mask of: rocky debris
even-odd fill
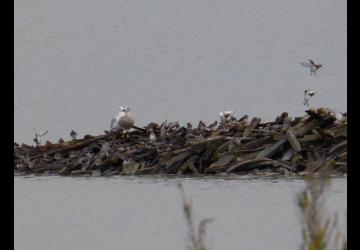
[[[334,173],[347,173],[347,119],[337,119],[331,111],[325,108],[306,110],[306,115],[292,119],[284,112],[272,122],[262,123],[260,118],[253,118],[249,123],[247,114],[237,120],[234,116],[208,125],[201,120],[196,128],[189,123],[185,127],[176,122],[165,122],[161,124],[151,123],[143,128],[134,127],[133,131],[124,132],[120,131],[111,131],[99,136],[86,136],[82,139],[74,139],[53,144],[49,142],[42,146],[32,146],[14,143],[14,175],[41,174],[52,174],[66,176],[100,176],[161,174],[184,175],[219,174],[232,173],[236,174],[259,173],[295,174],[309,171],[316,172],[323,168],[329,169]]]

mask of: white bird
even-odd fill
[[[221,122],[226,122],[234,112],[235,111],[223,111],[225,112],[220,112],[219,114]]]
[[[37,146],[41,145],[42,137],[48,133],[48,130],[44,131],[40,133],[37,132],[36,129],[34,129],[35,133],[34,142],[35,142]]]
[[[149,141],[151,142],[155,142],[157,138],[155,133],[154,133],[153,129],[150,129]]]
[[[335,123],[340,123],[347,120],[343,113],[336,109],[332,109],[328,108],[328,110],[332,116],[336,119]]]
[[[320,64],[315,64],[314,61],[313,62],[310,58],[309,61],[310,62],[301,62],[300,64],[305,67],[309,68],[310,70],[311,75],[315,74],[314,75],[316,76],[316,71],[321,67],[323,66]]]
[[[306,89],[304,92],[304,98],[303,105],[308,106],[309,106],[309,102],[311,98],[315,95],[316,92],[315,91],[310,89]]]
[[[112,131],[120,129],[128,130],[129,129],[134,125],[134,119],[129,107],[119,107],[119,111],[116,117],[112,119],[110,127]]]

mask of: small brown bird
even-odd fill
[[[70,135],[72,139],[76,139],[77,135],[77,132],[73,130],[71,130]]]
[[[310,70],[311,75],[313,75],[313,73],[316,77],[316,71],[321,67],[323,66],[320,64],[315,64],[313,60],[309,59],[309,63],[307,62],[301,62],[300,64],[305,67],[309,68]]]

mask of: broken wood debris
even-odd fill
[[[74,139],[68,142],[54,143],[48,143],[43,146],[36,146],[14,143],[14,174],[19,175],[36,174],[69,176],[97,176],[161,174],[182,175],[194,175],[227,173],[242,174],[263,172],[284,173],[299,173],[305,171],[318,171],[324,167],[334,172],[347,173],[347,119],[337,121],[331,114],[330,110],[323,108],[307,110],[303,117],[289,118],[288,113],[284,112],[273,122],[261,123],[261,119],[254,117],[249,124],[246,115],[239,119],[229,119],[224,122],[216,122],[209,125],[201,120],[196,128],[189,123],[185,127],[176,122],[165,122],[161,125],[152,122],[144,128],[134,127],[133,131],[123,132],[119,131],[107,132],[103,135],[97,136],[86,136],[82,139]],[[156,134],[156,139],[150,140],[150,133]]]

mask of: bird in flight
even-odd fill
[[[40,146],[41,145],[41,141],[42,137],[48,133],[48,130],[44,131],[40,133],[37,132],[35,128],[34,130],[35,131],[35,135],[34,139],[33,139],[37,146]]]
[[[323,66],[320,64],[315,64],[313,60],[309,59],[309,62],[302,62],[300,63],[301,65],[310,69],[310,73],[311,75],[315,75],[316,77],[316,71],[321,67]]]

